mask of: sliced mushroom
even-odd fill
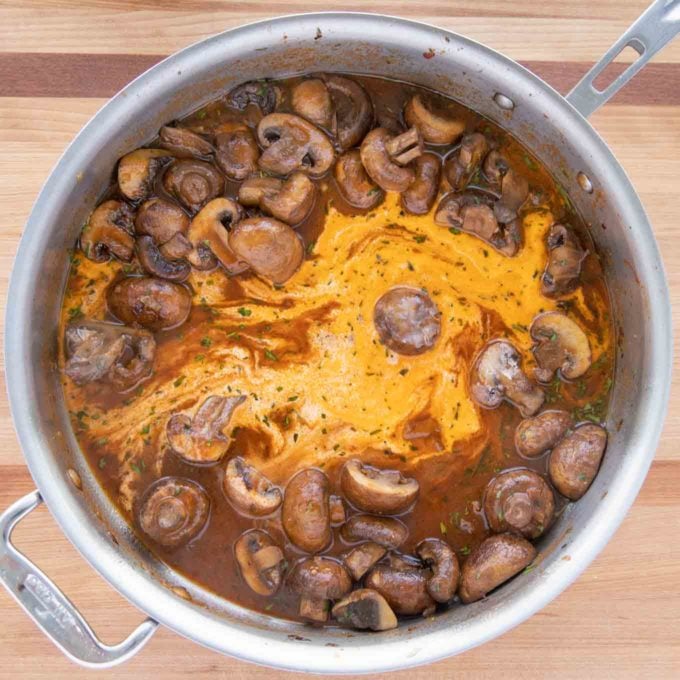
[[[372,516],[366,514],[352,515],[342,527],[340,533],[344,541],[351,544],[363,541],[371,541],[390,549],[395,549],[405,542],[408,536],[408,528],[397,518]]]
[[[519,454],[527,458],[535,458],[554,447],[572,425],[572,420],[569,413],[559,410],[549,410],[541,413],[531,418],[525,419],[520,422],[515,432],[515,446]]]
[[[463,133],[465,129],[465,120],[449,115],[446,111],[437,110],[436,102],[426,102],[424,97],[420,94],[416,94],[408,102],[404,111],[404,117],[408,125],[417,127],[424,140],[431,144],[441,145],[450,144],[457,140]]]
[[[136,150],[122,157],[119,161],[117,175],[119,188],[122,194],[133,201],[145,200],[152,191],[155,178],[161,168],[174,157],[169,151],[162,149],[143,149]]]
[[[384,191],[370,179],[362,164],[360,151],[355,149],[346,152],[339,157],[334,168],[334,177],[340,193],[345,200],[352,206],[361,210],[369,210],[380,204],[384,199]]]
[[[498,150],[494,149],[489,152],[484,161],[483,166],[484,175],[490,184],[500,187],[502,182],[503,176],[507,173],[510,168],[508,161]]]
[[[153,331],[165,330],[181,325],[187,318],[191,309],[191,295],[187,288],[179,284],[152,277],[126,277],[110,286],[107,293],[107,303],[109,311],[119,320],[127,324],[138,324]]]
[[[429,593],[427,587],[429,571],[423,569],[411,568],[399,569],[386,565],[378,564],[365,576],[365,586],[376,591],[383,596],[394,612],[401,615],[426,615],[434,611],[435,602]]]
[[[591,351],[588,339],[585,333],[578,324],[561,312],[546,312],[539,315],[534,319],[530,328],[530,335],[536,342],[532,350],[538,365],[535,371],[536,378],[542,382],[550,382],[558,369],[564,378],[571,380],[577,379],[587,371],[591,364]]]
[[[329,498],[329,507],[330,521],[332,526],[338,526],[342,524],[346,521],[346,512],[345,505],[342,498],[332,494]]]
[[[197,212],[207,203],[221,194],[224,190],[224,178],[212,164],[203,161],[192,159],[180,159],[172,164],[164,174],[163,183],[165,190],[180,201],[184,206],[193,212]]]
[[[156,542],[164,546],[174,548],[187,543],[199,534],[207,522],[210,505],[209,497],[201,486],[190,480],[177,477],[165,477],[153,483],[146,492],[139,511],[139,522],[142,530]]]
[[[529,192],[529,187],[527,179],[511,168],[503,176],[501,183],[501,199],[494,206],[494,214],[497,220],[501,223],[508,223],[517,218],[519,210],[526,200]]]
[[[325,549],[331,541],[331,534],[329,503],[329,481],[325,474],[316,468],[308,468],[297,473],[289,482],[285,490],[282,511],[282,524],[287,536],[293,544],[303,551],[310,553],[318,553]]]
[[[121,201],[109,200],[99,205],[92,213],[80,236],[80,247],[87,257],[96,262],[103,262],[108,261],[111,255],[127,263],[132,259],[134,244],[133,231],[133,223],[134,211],[129,205]]]
[[[314,203],[316,195],[316,186],[307,176],[300,172],[294,172],[285,181],[274,178],[254,178],[246,179],[239,188],[239,202],[245,206],[257,206],[265,213],[274,217],[290,225],[297,225],[308,215]]]
[[[382,470],[371,466],[365,465],[358,459],[350,459],[343,467],[341,473],[341,484],[343,492],[348,500],[359,510],[376,514],[398,514],[408,509],[415,501],[418,495],[419,487],[417,480],[405,477],[397,470]]]
[[[189,256],[194,249],[191,243],[185,235],[181,233],[176,233],[171,239],[159,247],[159,249],[161,254],[168,259],[175,260],[181,259]]]
[[[301,596],[299,608],[299,616],[319,622],[327,621],[330,608],[330,601],[342,598],[351,590],[352,583],[349,575],[343,566],[336,560],[326,557],[313,557],[308,558],[297,564],[291,577],[290,583],[293,591]]]
[[[537,553],[533,545],[522,537],[507,533],[492,536],[484,540],[468,557],[462,568],[459,595],[463,603],[470,603],[480,599],[527,567],[534,559]]]
[[[354,581],[358,581],[380,560],[385,556],[388,549],[372,541],[368,541],[357,546],[343,557],[344,564]]]
[[[375,128],[366,135],[360,147],[360,155],[362,163],[367,173],[372,180],[385,191],[404,191],[415,181],[415,170],[410,167],[403,167],[423,153],[422,141],[414,127],[399,136],[392,136],[390,132],[384,128]]]
[[[227,452],[232,440],[224,431],[228,426],[235,409],[245,401],[245,396],[227,397],[213,395],[206,398],[197,410],[193,418],[183,413],[175,414],[171,416],[166,425],[166,434],[168,443],[172,449],[187,462],[200,464],[218,462]]]
[[[520,534],[526,538],[533,539],[538,538],[552,523],[555,507],[553,492],[543,478],[535,472],[525,469],[515,469],[500,473],[490,481],[486,489],[483,502],[484,512],[490,529],[497,533],[511,532]]]
[[[427,591],[434,600],[440,603],[449,602],[454,596],[459,583],[460,571],[458,560],[455,553],[447,543],[437,538],[428,538],[419,543],[415,551],[422,561],[432,570],[432,574],[427,581]]]
[[[159,246],[169,242],[176,234],[186,234],[190,225],[190,219],[183,209],[174,204],[159,198],[153,198],[140,205],[135,222],[135,229],[138,234],[151,236]]]
[[[550,455],[549,466],[550,479],[557,490],[564,496],[573,501],[580,499],[585,493],[596,476],[606,447],[607,439],[607,433],[604,428],[596,424],[588,424],[580,425],[572,432],[567,434],[555,447]]]
[[[536,413],[543,403],[545,396],[543,390],[531,382],[521,368],[521,356],[512,344],[503,340],[494,340],[485,345],[473,366],[470,379],[472,397],[482,406],[489,408],[497,408],[505,398],[520,410],[523,417],[527,417]]]
[[[335,604],[332,610],[333,617],[341,624],[360,630],[369,629],[375,631],[382,631],[396,628],[398,624],[396,616],[383,596],[371,589],[362,588],[354,591],[348,596]]]
[[[151,375],[155,358],[156,344],[152,334],[148,331],[101,321],[82,320],[68,325],[65,331],[65,339],[66,361],[64,371],[76,384],[84,384],[100,380],[106,380],[121,392],[136,386],[142,380]]]
[[[373,120],[373,108],[370,97],[364,88],[354,80],[343,76],[329,75],[325,79],[334,107],[334,119],[331,130],[341,151],[345,151],[359,144],[369,130]]]
[[[226,98],[229,105],[241,111],[245,110],[247,106],[252,105],[257,106],[264,115],[271,113],[276,108],[278,97],[277,87],[266,80],[258,80],[256,81],[249,81],[241,84],[229,92]]]
[[[258,141],[264,150],[258,162],[260,168],[277,175],[286,176],[298,170],[314,178],[322,177],[330,168],[334,160],[335,154],[331,142],[323,132],[303,118],[292,114],[274,113],[263,118],[257,126]]]
[[[216,153],[215,158],[218,166],[226,176],[235,181],[241,181],[257,171],[260,152],[255,138],[252,132],[246,126],[240,126],[234,129],[220,132],[215,136]]]
[[[425,153],[416,159],[414,164],[415,178],[414,182],[402,193],[401,198],[402,205],[406,211],[412,214],[421,215],[427,214],[432,207],[438,193],[441,171],[441,162],[440,157],[432,153]]]
[[[159,135],[160,141],[160,146],[172,152],[176,157],[185,158],[190,158],[207,159],[214,153],[214,149],[210,143],[198,134],[188,129],[168,126],[165,126],[160,129]]]
[[[234,554],[242,576],[248,586],[257,594],[268,597],[274,595],[281,585],[285,560],[283,552],[268,533],[257,529],[252,529],[243,533],[237,540],[234,546]]]
[[[571,229],[561,224],[554,224],[550,229],[547,239],[547,245],[549,253],[549,259],[544,273],[541,280],[541,291],[543,295],[553,298],[562,296],[574,291],[580,284],[580,274],[583,261],[587,254],[580,244],[578,239]]]
[[[390,289],[377,300],[374,309],[374,324],[382,344],[398,354],[407,355],[419,355],[433,348],[441,332],[441,314],[429,295],[423,289],[406,286],[397,286]]]
[[[226,470],[223,485],[224,492],[232,504],[240,512],[250,516],[259,517],[271,514],[277,510],[282,502],[282,494],[279,488],[273,484],[270,480],[253,466],[249,464],[242,458],[238,456],[229,460]]]
[[[291,227],[281,221],[268,217],[254,217],[240,221],[229,235],[229,246],[239,259],[248,263],[255,272],[275,284],[283,284],[298,270],[304,258],[304,249],[301,239]]]
[[[291,92],[291,104],[293,112],[315,125],[326,128],[330,131],[333,120],[334,109],[330,94],[325,82],[318,78],[310,78],[301,81],[294,86]]]
[[[447,159],[444,169],[446,177],[453,191],[459,192],[464,190],[471,179],[479,169],[482,161],[488,149],[488,143],[486,138],[482,133],[476,132],[463,136],[459,149]]]
[[[191,266],[184,260],[175,260],[166,258],[162,253],[151,236],[141,236],[137,239],[135,249],[139,260],[145,271],[154,276],[172,281],[180,282],[187,279],[191,271]]]

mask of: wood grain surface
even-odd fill
[[[436,24],[483,42],[528,66],[564,93],[646,7],[646,0],[513,0],[379,0],[369,3],[353,0],[334,7],[321,0],[299,1],[145,0],[0,0],[0,298],[4,309],[9,273],[23,225],[43,181],[69,141],[106,100],[128,81],[169,53],[223,29],[285,13],[333,9],[358,10],[395,14]],[[411,679],[478,678],[665,678],[680,678],[680,446],[680,388],[676,370],[665,432],[643,490],[615,537],[579,580],[544,610],[503,637],[453,659],[392,676]],[[680,40],[655,57],[655,61],[610,104],[593,116],[592,123],[612,148],[635,184],[651,219],[664,258],[677,325],[680,318],[680,212],[678,205],[680,177]],[[104,640],[112,643],[126,636],[143,615],[113,591],[79,556],[43,507],[22,523],[16,533],[17,544],[67,592]],[[162,629],[137,657],[112,672],[117,677],[142,678],[218,677],[275,679],[295,677],[222,657]],[[73,666],[47,641],[2,589],[0,593],[0,678],[80,678],[92,673]],[[0,397],[0,509],[34,488],[14,434],[3,386]]]

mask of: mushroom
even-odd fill
[[[174,548],[187,543],[198,535],[207,522],[210,505],[208,496],[203,488],[192,480],[176,477],[166,477],[156,481],[146,490],[139,512],[139,523],[142,530],[156,542],[164,546]]]
[[[398,624],[396,616],[383,596],[371,589],[363,588],[354,591],[348,596],[336,603],[332,609],[332,615],[339,623],[357,629],[369,629],[375,631],[382,631],[396,628]]]
[[[206,398],[197,410],[193,419],[183,413],[175,414],[171,416],[166,425],[166,437],[171,449],[189,463],[201,464],[218,462],[227,452],[232,440],[224,431],[229,424],[234,410],[245,401],[245,396],[227,397],[213,395]]]
[[[511,223],[518,215],[519,210],[525,201],[528,195],[529,189],[528,180],[510,167],[503,177],[501,183],[501,198],[494,206],[494,214],[497,220],[501,223]]]
[[[554,486],[562,495],[573,501],[580,499],[585,493],[596,476],[605,450],[607,439],[607,431],[598,424],[587,423],[580,426],[563,438],[552,451],[549,462],[549,475]]]
[[[374,307],[374,324],[382,344],[394,352],[404,355],[419,355],[429,350],[435,345],[441,330],[441,313],[427,293],[419,288],[404,286],[397,286],[390,289],[379,298]]]
[[[126,324],[138,324],[153,331],[165,330],[181,325],[187,318],[191,309],[191,295],[187,288],[179,284],[152,277],[127,277],[116,282],[108,288],[107,299],[108,309],[114,317]]]
[[[541,279],[541,293],[547,297],[553,298],[562,296],[575,290],[580,284],[580,277],[581,267],[587,253],[581,246],[578,239],[571,229],[561,224],[554,224],[550,229],[547,239],[549,258],[544,272]]]
[[[429,538],[420,542],[416,547],[415,552],[420,558],[432,571],[432,575],[428,578],[426,586],[428,592],[433,599],[440,603],[449,602],[455,594],[459,582],[460,570],[456,554],[446,542],[436,538]]]
[[[156,344],[152,334],[147,331],[102,321],[82,320],[68,325],[65,331],[65,342],[66,360],[64,371],[77,384],[84,384],[101,380],[107,381],[120,391],[124,391],[133,387],[151,374],[155,357]]]
[[[502,182],[503,176],[507,173],[510,168],[508,161],[498,150],[494,149],[489,152],[484,161],[483,166],[483,171],[486,178],[490,184],[500,187]]]
[[[427,588],[429,571],[417,568],[396,568],[388,565],[378,564],[365,576],[365,587],[376,591],[383,596],[394,612],[401,615],[430,615],[434,610],[436,605]]]
[[[159,170],[174,157],[169,151],[163,149],[143,148],[134,151],[122,157],[119,162],[117,173],[118,185],[122,194],[133,201],[145,200],[152,191],[154,182]]]
[[[486,344],[478,356],[471,371],[470,382],[472,396],[482,407],[495,408],[505,399],[517,407],[524,418],[536,413],[543,403],[545,396],[543,390],[531,382],[521,368],[521,357],[513,345],[504,340],[495,340]]]
[[[331,126],[331,130],[341,151],[345,151],[359,144],[369,130],[373,120],[373,108],[371,100],[365,89],[355,80],[340,75],[330,75],[324,78],[334,106],[334,120]]]
[[[203,161],[192,159],[180,159],[172,164],[165,173],[163,179],[163,186],[168,193],[176,198],[187,208],[193,212],[197,212],[207,203],[222,193],[224,189],[224,179],[218,170],[211,164]]]
[[[558,369],[564,378],[571,380],[577,379],[587,371],[591,364],[591,352],[588,338],[578,324],[561,312],[545,312],[537,316],[533,321],[530,328],[530,335],[536,342],[532,350],[538,365],[534,372],[536,379],[542,382],[550,382]]]
[[[338,159],[334,168],[334,176],[339,192],[343,199],[353,207],[362,210],[369,210],[380,204],[384,199],[384,191],[370,179],[361,161],[361,155],[359,149],[353,149],[342,154]]]
[[[535,472],[527,469],[515,469],[501,472],[489,482],[484,495],[483,504],[485,516],[490,529],[497,533],[511,532],[520,534],[529,539],[538,538],[552,523],[555,507],[553,492],[543,478]]]
[[[372,541],[359,544],[343,557],[344,564],[354,581],[359,581],[377,562],[383,558],[387,551],[386,548]]]
[[[293,112],[317,126],[324,127],[330,131],[334,115],[334,109],[330,94],[324,81],[317,78],[309,78],[301,81],[292,88],[291,95],[291,105]]]
[[[447,159],[444,168],[446,178],[454,191],[463,191],[480,167],[482,160],[488,149],[488,143],[486,137],[481,133],[475,132],[463,136],[459,149]]]
[[[168,201],[158,198],[153,198],[144,202],[139,209],[135,221],[135,229],[137,234],[150,235],[159,246],[168,242],[177,234],[186,234],[190,225],[190,219],[181,207]]]
[[[268,533],[257,529],[252,529],[243,533],[234,544],[234,554],[242,576],[248,586],[257,594],[268,597],[274,595],[281,585],[285,560],[283,552]]]
[[[223,483],[223,487],[225,494],[231,503],[240,513],[251,516],[260,517],[272,514],[278,509],[282,501],[282,495],[280,489],[252,465],[248,464],[242,457],[238,456],[230,459],[227,465]]]
[[[325,549],[330,542],[332,536],[330,523],[329,500],[329,481],[325,474],[316,468],[307,468],[297,473],[289,482],[285,490],[283,502],[281,519],[284,530],[291,542],[300,549],[309,553],[318,553]]]
[[[537,553],[533,545],[523,538],[513,534],[506,533],[492,536],[484,540],[469,556],[462,567],[459,594],[461,601],[467,604],[480,599],[497,587],[508,580],[527,567],[533,560]]]
[[[360,155],[362,163],[369,177],[385,191],[404,191],[415,181],[415,172],[413,168],[403,167],[422,154],[423,148],[422,140],[416,129],[412,128],[397,136],[393,136],[386,128],[375,128],[366,135],[360,147]]]
[[[251,178],[244,181],[239,188],[239,202],[245,206],[257,206],[265,213],[290,225],[297,225],[308,215],[314,203],[316,195],[316,186],[307,176],[300,172],[294,172],[285,180],[273,178]]]
[[[434,101],[426,102],[422,94],[416,94],[409,101],[404,110],[404,117],[408,125],[417,127],[424,140],[430,144],[441,145],[451,144],[462,135],[465,129],[465,121],[461,118],[450,117],[446,112],[439,110]]]
[[[304,258],[304,249],[301,239],[290,226],[273,218],[261,216],[246,219],[239,222],[229,235],[229,245],[237,257],[248,264],[257,274],[276,284],[283,284],[298,270]]]
[[[346,521],[346,514],[345,505],[342,498],[332,494],[329,498],[329,508],[330,522],[332,526],[338,526],[342,524]]]
[[[521,456],[528,458],[536,458],[548,450],[553,448],[571,426],[572,420],[569,413],[559,410],[547,410],[533,417],[522,420],[516,428],[514,440],[516,449]]]
[[[160,246],[159,250],[162,255],[169,259],[175,260],[187,257],[191,254],[194,249],[191,243],[185,235],[181,233],[177,233],[168,241]],[[203,251],[203,255],[207,254],[209,257],[214,259],[211,252],[206,249]],[[214,267],[216,262],[211,265]]]
[[[143,268],[150,274],[160,278],[178,282],[184,281],[189,276],[191,269],[190,265],[183,259],[168,259],[162,253],[152,237],[147,235],[139,237],[136,242],[136,250],[137,256]]]
[[[352,515],[341,528],[340,533],[343,540],[349,544],[365,541],[371,541],[390,549],[397,549],[408,538],[408,529],[402,522],[395,518],[389,517],[381,517],[364,514]]]
[[[350,592],[352,583],[349,575],[341,563],[331,558],[325,557],[312,557],[299,562],[294,569],[290,582],[293,591],[300,595],[299,613],[301,617],[320,622],[327,621],[330,608],[330,601],[342,598]]]
[[[257,166],[260,153],[256,140],[251,130],[244,126],[239,126],[234,129],[218,132],[215,137],[216,152],[215,157],[218,166],[226,176],[235,181],[241,181],[257,171]]]
[[[113,200],[108,200],[99,205],[91,214],[87,224],[83,227],[80,237],[80,247],[87,257],[96,262],[103,262],[108,261],[111,255],[126,262],[131,261],[134,246],[133,229],[133,209],[127,204],[121,201]]]
[[[272,112],[276,108],[278,96],[278,91],[276,86],[266,80],[258,80],[256,81],[249,81],[241,84],[228,93],[226,99],[229,105],[241,111],[245,110],[247,106],[253,105],[259,108],[262,114],[266,115]]]
[[[160,146],[172,152],[176,157],[185,158],[190,158],[207,159],[214,153],[214,149],[211,144],[198,134],[188,129],[168,126],[165,126],[160,129],[159,135],[160,141]]]
[[[412,214],[421,215],[427,214],[432,207],[438,193],[441,171],[441,161],[438,155],[428,152],[418,157],[414,163],[415,181],[402,193],[401,198],[402,205],[406,211]]]
[[[319,129],[301,117],[292,114],[280,113],[273,113],[264,117],[257,126],[258,141],[264,150],[258,161],[260,169],[285,177],[297,169],[313,178],[320,178],[330,169],[335,156],[332,144],[326,135]]]
[[[371,466],[365,465],[358,459],[351,459],[343,466],[340,477],[342,489],[347,499],[358,509],[367,512],[384,515],[389,514],[398,514],[408,509],[416,500],[419,490],[419,485],[416,479],[404,477],[398,470],[382,470]]]
[[[236,275],[248,270],[248,263],[239,258],[230,246],[228,230],[234,228],[241,218],[242,210],[238,203],[228,198],[216,198],[205,205],[192,220],[187,236],[193,248],[192,253],[186,257],[196,269],[209,269],[215,266],[215,257],[220,262],[229,275]]]
[[[415,569],[419,570],[423,568],[423,562],[418,558],[412,555],[401,553],[394,551],[389,551],[386,562],[391,567],[399,570],[410,569]]]

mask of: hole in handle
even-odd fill
[[[645,48],[641,43],[635,42],[628,42],[618,53],[597,76],[592,83],[594,89],[601,94],[607,90],[617,78],[627,71],[645,52]]]

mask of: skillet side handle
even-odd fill
[[[650,59],[680,32],[680,0],[656,0],[649,7],[577,84],[565,98],[586,118],[606,102],[643,68]],[[602,91],[594,87],[594,81],[610,64],[623,49],[629,45],[640,55],[621,74]]]
[[[116,645],[110,646],[101,642],[76,608],[48,577],[15,548],[11,541],[11,534],[18,522],[39,506],[42,501],[40,493],[36,490],[14,503],[0,517],[0,581],[44,633],[66,656],[79,665],[90,668],[108,668],[124,662],[138,652],[147,642],[158,626],[157,622],[148,617],[128,638]]]

